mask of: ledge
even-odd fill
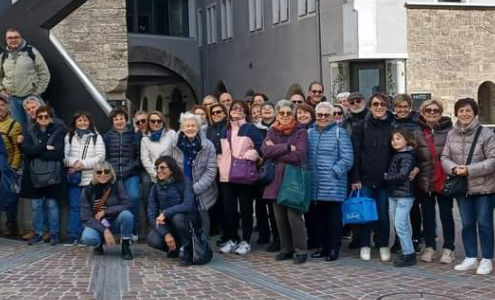
[[[429,2],[424,2],[406,1],[405,5],[406,7],[415,8],[419,8],[421,7],[445,9],[449,8],[462,9],[467,9],[488,8],[495,9],[495,3],[487,4],[489,3],[466,3],[444,2],[437,2],[433,3]]]

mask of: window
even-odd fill
[[[203,13],[202,9],[198,9],[197,14],[197,19],[198,41],[199,47],[203,47]]]
[[[159,95],[156,100],[155,109],[156,110],[161,112],[163,109],[163,99],[161,95]]]
[[[211,45],[217,43],[217,37],[216,16],[216,6],[217,5],[213,4],[206,8],[206,13],[207,39],[207,45]]]
[[[289,21],[289,0],[272,0],[272,10],[273,24],[277,24],[287,22]]]
[[[126,0],[127,28],[129,32],[137,33],[154,34],[166,35],[184,37],[189,37],[189,17],[188,4],[189,0]]]
[[[249,0],[249,28],[250,32],[252,32],[263,29],[263,1],[261,0]]]
[[[316,0],[298,0],[298,16],[300,16],[300,17],[315,13],[316,11]]]
[[[225,40],[233,37],[233,0],[221,0],[221,34],[222,40]]]

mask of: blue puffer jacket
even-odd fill
[[[133,176],[138,176],[140,173],[140,168],[139,139],[138,135],[129,128],[125,131],[121,133],[113,129],[109,131],[103,136],[106,149],[106,160],[112,165],[119,180],[124,180]]]
[[[314,201],[337,201],[341,202],[345,200],[347,196],[347,173],[351,168],[353,164],[353,150],[350,138],[346,130],[339,127],[337,123],[333,123],[321,130],[315,125],[308,130],[308,169],[312,175],[312,195],[311,199]]]

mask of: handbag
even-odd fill
[[[309,208],[311,192],[311,173],[304,167],[300,167],[288,164],[286,164],[285,167],[281,186],[277,196],[277,204],[287,207],[302,213],[307,212]]]
[[[29,164],[29,173],[33,188],[40,188],[47,187],[53,185],[62,183],[62,161],[54,161],[44,160],[40,158],[33,158]],[[52,144],[53,140],[57,134],[61,130],[56,130],[50,137],[47,141],[47,145]],[[33,131],[29,131],[34,141],[40,143],[38,138]]]
[[[0,187],[0,192],[2,196],[0,199],[0,211],[5,211],[9,210],[11,206],[15,204],[18,200],[18,198],[20,191],[20,187],[17,173],[7,165],[5,168],[1,170]]]
[[[78,170],[71,173],[68,169],[67,171],[66,180],[68,185],[73,186],[78,186],[82,179],[82,171]],[[92,137],[88,137],[86,140],[83,150],[81,158],[82,161],[86,158],[89,145],[91,138]]]
[[[442,194],[448,197],[453,197],[453,198],[461,196],[466,196],[468,192],[468,185],[467,176],[448,175],[442,189]],[[471,163],[475,148],[480,134],[483,126],[479,126],[476,132],[467,158],[466,165],[468,165]]]
[[[258,173],[256,167],[255,161],[242,159],[237,158],[233,156],[232,152],[232,148],[230,130],[228,132],[228,140],[231,152],[231,162],[229,176],[229,182],[232,183],[251,185],[257,181],[258,177]]]
[[[345,201],[342,206],[342,221],[344,225],[351,224],[361,224],[373,222],[378,220],[378,216],[376,204],[375,200],[371,198],[361,196],[360,190],[353,190],[350,194],[349,198]]]
[[[265,186],[269,184],[274,180],[277,163],[277,161],[272,159],[266,159],[265,161],[264,159],[262,166],[259,168],[258,173],[258,177],[257,181],[259,185]]]
[[[204,233],[201,229],[196,230],[192,222],[189,220],[191,235],[191,241],[190,245],[192,248],[192,263],[195,265],[201,265],[206,264],[211,261],[213,257],[213,253],[209,239]],[[182,249],[180,250],[186,251],[186,249]]]

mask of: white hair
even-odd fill
[[[198,131],[201,127],[201,121],[202,123],[201,117],[190,112],[184,112],[186,113],[181,113],[180,118],[180,128],[182,131],[183,127],[183,123],[187,120],[193,120],[196,122],[198,129]]]
[[[339,101],[340,101],[340,100],[348,98],[350,95],[350,93],[348,92],[342,92],[338,94],[337,93],[336,100]]]
[[[319,111],[321,109],[328,109],[329,113],[332,114],[333,114],[334,110],[334,106],[328,102],[320,102],[320,103],[316,105],[315,109],[315,113]]]
[[[33,95],[32,95],[23,100],[23,106],[25,110],[29,102],[34,102],[38,104],[38,106],[41,106],[43,104],[41,100],[37,97]]]

